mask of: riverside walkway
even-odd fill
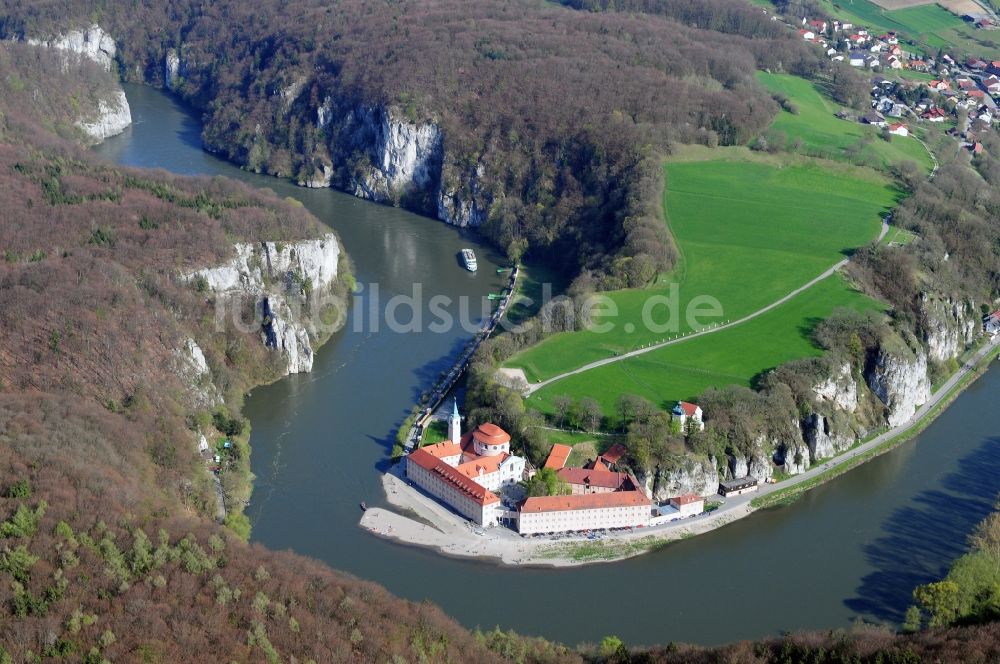
[[[448,371],[443,374],[416,406],[420,414],[407,432],[404,444],[404,451],[408,453],[418,446],[424,430],[434,413],[464,373],[477,349],[495,331],[515,294],[520,267],[516,264],[512,269],[508,280],[499,299],[498,307],[471,340],[466,345]]]

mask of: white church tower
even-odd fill
[[[460,444],[461,434],[461,417],[458,410],[457,403],[457,399],[453,399],[453,411],[448,420],[448,435],[451,442],[456,444]]]

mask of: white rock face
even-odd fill
[[[124,91],[119,89],[113,95],[111,99],[99,99],[97,108],[91,114],[93,118],[88,117],[77,122],[77,126],[81,128],[94,142],[100,142],[110,137],[122,133],[132,122],[130,108]]]
[[[315,292],[327,291],[337,280],[340,248],[335,235],[327,234],[321,238],[289,243],[266,242],[257,244],[241,243],[234,245],[234,257],[224,265],[206,268],[182,275],[187,282],[199,277],[204,279],[209,289],[218,294],[235,296],[250,295],[255,298],[257,311],[261,321],[262,336],[266,345],[282,352],[287,361],[286,373],[311,372],[313,362],[312,335],[315,330],[314,322],[303,318],[300,304],[303,299],[300,285],[308,280]]]
[[[280,295],[272,294],[260,299],[257,306],[258,313],[262,321],[262,338],[268,347],[282,352],[287,359],[287,374],[310,372],[313,365],[314,352],[311,346],[309,333],[305,325],[294,322],[295,316],[286,299]]]
[[[891,353],[881,348],[866,373],[866,380],[875,395],[887,406],[887,421],[890,426],[896,426],[909,420],[920,406],[927,402],[930,397],[930,383],[927,372],[927,354],[921,349],[916,352],[910,351],[906,353]]]
[[[644,478],[637,477],[645,486],[647,495],[656,503],[665,503],[669,498],[688,493],[695,493],[701,496],[706,497],[717,494],[719,485],[719,477],[715,458],[701,460],[688,457],[682,460],[677,468],[669,470],[660,470]]]
[[[64,34],[45,39],[31,38],[27,39],[28,44],[73,52],[90,59],[104,67],[106,71],[110,71],[114,62],[117,50],[115,41],[99,25],[95,24],[84,30],[72,30]]]
[[[203,351],[194,339],[188,338],[184,342],[181,348],[175,352],[175,372],[191,387],[199,405],[208,406],[213,406],[222,402],[222,396],[214,383],[212,375]]]
[[[334,172],[332,165],[324,161],[315,165],[314,175],[310,178],[297,181],[298,186],[304,186],[310,188],[325,188],[330,186]]]
[[[323,129],[330,125],[333,118],[332,107],[332,100],[328,95],[317,109],[317,127]]]
[[[975,310],[972,305],[966,306],[962,303],[949,300],[932,300],[926,296],[922,299],[921,307],[925,315],[927,326],[925,338],[928,348],[928,356],[930,360],[941,362],[949,360],[961,354],[968,345],[974,341],[979,329],[975,316],[966,312]]]
[[[462,227],[478,226],[484,222],[489,210],[479,202],[484,196],[481,185],[481,180],[485,172],[484,166],[479,163],[474,174],[469,179],[470,194],[463,194],[457,186],[446,184],[443,177],[438,194],[438,218],[450,224]]]
[[[748,460],[744,455],[737,453],[729,458],[729,466],[733,479],[749,476],[756,478],[760,482],[765,482],[773,476],[773,463],[767,456],[760,447],[753,450]]]
[[[381,202],[389,201],[398,193],[410,188],[427,189],[440,177],[443,137],[436,124],[415,124],[393,118],[390,111],[381,108],[361,111],[356,115],[374,132],[374,140],[371,149],[372,164],[368,175],[355,182],[354,195]]]
[[[171,48],[167,51],[164,61],[164,78],[165,86],[168,90],[172,91],[176,90],[181,78],[181,64],[180,57],[176,49]]]
[[[803,437],[808,448],[811,460],[825,459],[837,455],[851,446],[854,441],[853,436],[845,436],[833,430],[832,423],[828,417],[814,412],[803,421]]]
[[[850,363],[844,362],[830,378],[813,387],[814,392],[820,401],[827,402],[849,413],[854,413],[858,406],[858,396],[857,385],[852,374]]]
[[[812,456],[809,447],[799,440],[795,440],[789,443],[783,443],[777,447],[774,457],[774,462],[781,466],[784,472],[790,475],[795,475],[804,472],[810,467]]]

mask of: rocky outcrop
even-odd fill
[[[442,177],[437,199],[437,212],[438,218],[450,224],[462,227],[478,226],[484,222],[487,216],[489,204],[488,197],[482,187],[482,179],[485,172],[484,164],[478,164],[474,171],[463,178]]]
[[[717,494],[720,480],[715,458],[706,459],[689,457],[683,457],[677,464],[670,468],[659,467],[652,473],[648,475],[637,474],[637,478],[645,488],[647,494],[655,503],[663,503],[673,497],[688,493],[694,493],[706,497]]]
[[[857,385],[850,364],[846,361],[836,367],[831,376],[814,386],[813,390],[819,402],[849,413],[853,413],[857,410],[859,402]]]
[[[308,299],[311,294],[328,292],[337,279],[340,249],[336,236],[328,234],[321,238],[289,243],[264,242],[255,244],[241,243],[234,245],[234,257],[224,264],[195,271],[182,276],[186,281],[203,280],[203,287],[219,295],[236,297],[249,296],[254,299],[262,340],[268,346],[282,353],[286,360],[286,373],[310,372],[313,364],[313,345],[318,329],[316,317],[308,315]]]
[[[112,136],[120,134],[131,124],[132,120],[130,108],[123,90],[119,89],[112,94],[109,99],[98,99],[97,108],[90,112],[82,119],[77,122],[77,126],[93,141],[98,143]]]
[[[164,84],[167,90],[173,91],[177,90],[182,79],[181,64],[180,56],[177,49],[168,49],[164,59]]]
[[[733,453],[729,458],[730,477],[737,478],[752,476],[760,482],[765,482],[773,476],[774,466],[771,455],[765,452],[762,446],[756,446],[748,456],[738,452]]]
[[[115,41],[99,25],[95,24],[88,28],[71,30],[63,34],[44,39],[30,38],[26,40],[30,45],[42,46],[78,54],[99,64],[110,72],[115,61],[117,50]]]
[[[959,356],[975,339],[980,326],[974,313],[975,309],[973,305],[950,300],[933,298],[925,294],[921,300],[921,309],[924,316],[924,340],[927,346],[928,358],[932,361],[943,362]]]
[[[817,413],[813,413],[804,419],[802,425],[802,433],[812,462],[832,457],[851,447],[856,439],[852,432],[846,433],[840,431],[832,417]]]
[[[355,178],[352,191],[356,196],[380,202],[397,202],[399,197],[411,191],[431,192],[436,190],[440,177],[443,149],[443,135],[437,125],[430,123],[418,124],[396,118],[391,110],[381,107],[371,108],[359,108],[354,113],[353,122],[361,125],[363,135],[368,136],[367,144],[369,165],[365,172]]]
[[[928,377],[927,354],[921,347],[914,351],[897,338],[896,342],[880,346],[867,363],[865,374],[866,381],[871,390],[885,406],[886,421],[893,428],[911,419],[918,408],[930,398],[930,381]]]
[[[218,389],[214,383],[210,369],[203,351],[194,339],[188,338],[184,342],[182,346],[175,354],[175,373],[180,376],[185,383],[191,386],[198,406],[209,407],[222,403],[223,399]]]
[[[28,38],[24,41],[31,45],[66,52],[65,66],[75,63],[77,58],[85,58],[97,63],[110,72],[114,66],[117,49],[116,42],[97,24],[85,29],[71,30],[63,34],[46,39]],[[110,137],[121,133],[132,123],[131,112],[125,93],[119,86],[114,91],[102,92],[102,96],[95,100],[97,106],[82,109],[81,116],[75,123],[91,142],[98,143]]]
[[[812,459],[810,448],[800,440],[794,440],[780,444],[776,449],[773,460],[787,475],[795,475],[806,471],[810,467]]]

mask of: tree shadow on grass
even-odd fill
[[[866,560],[877,569],[862,579],[855,597],[845,600],[845,605],[856,613],[882,621],[901,623],[906,609],[912,602],[912,591],[916,586],[941,579],[946,573],[951,562],[966,552],[968,535],[993,509],[996,496],[1000,489],[1000,475],[996,471],[996,456],[1000,446],[1000,438],[991,438],[975,451],[960,460],[960,469],[945,477],[940,488],[925,491],[918,495],[911,504],[897,510],[883,524],[884,535],[864,547]]]

